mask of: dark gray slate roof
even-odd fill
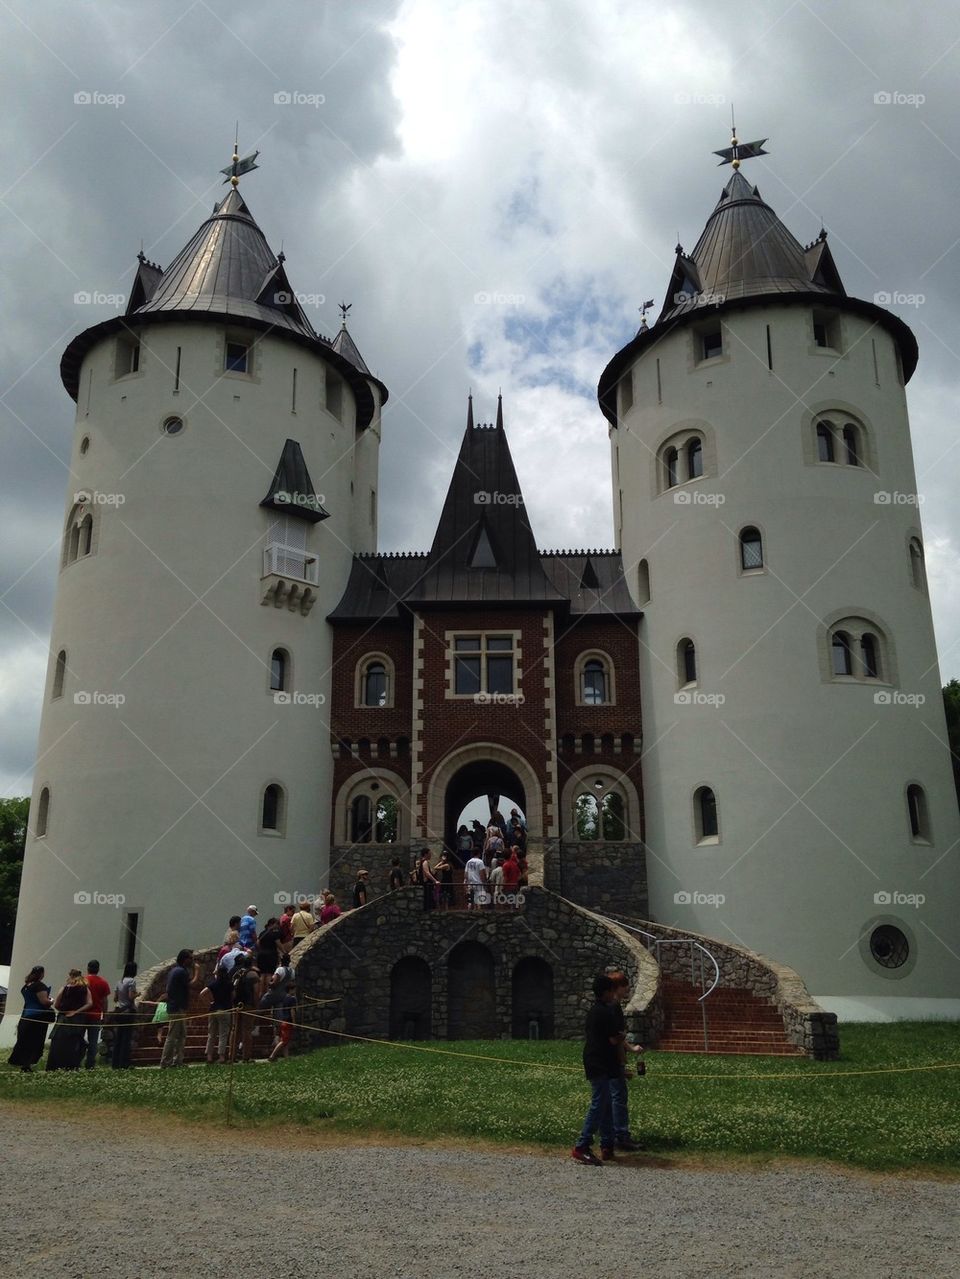
[[[324,509],[310,477],[301,446],[297,441],[288,438],[285,442],[270,488],[260,505],[286,515],[297,516],[311,523],[317,523],[329,517],[329,513]]]
[[[352,337],[349,333],[344,323],[332,343],[332,349],[355,365],[362,372],[369,375],[369,370]]]
[[[827,305],[858,314],[889,331],[899,348],[905,382],[910,380],[918,360],[917,342],[911,330],[901,319],[873,303],[847,295],[826,241],[826,231],[811,245],[804,248],[740,171],[735,171],[727,183],[691,254],[686,254],[679,245],[661,313],[654,326],[642,328],[608,363],[598,383],[598,400],[604,416],[614,426],[618,425],[616,387],[636,359],[677,325],[735,308],[767,305],[772,302],[793,305]]]
[[[334,343],[316,334],[296,298],[285,271],[283,255],[275,256],[237,189],[231,189],[164,271],[141,257],[125,316],[116,316],[84,331],[72,340],[61,359],[61,376],[68,393],[76,400],[80,365],[87,351],[104,336],[122,329],[133,331],[143,323],[192,318],[217,322],[230,321],[264,331],[280,331],[324,357],[350,385],[358,404],[358,425],[362,430],[372,419],[376,406],[370,382],[378,387],[381,405],[388,397],[387,387],[370,373],[351,338]]]
[[[536,546],[504,430],[500,405],[495,426],[473,426],[471,403],[465,433],[430,552],[423,554],[356,556],[344,595],[330,617],[331,622],[399,618],[405,610],[433,606],[512,604],[518,606],[556,606],[570,613],[616,616],[640,615],[624,579],[620,552],[606,550],[540,552]]]
[[[831,291],[827,286],[814,281],[802,246],[763,200],[758,190],[737,170],[732,175],[690,256],[695,267],[701,293],[719,300],[734,300],[765,294],[794,292]],[[670,287],[658,322],[702,305],[697,295],[677,301],[680,290]]]

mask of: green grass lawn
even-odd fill
[[[848,1025],[842,1028],[843,1061],[829,1064],[789,1058],[714,1057],[650,1052],[647,1077],[629,1083],[632,1125],[651,1153],[820,1158],[877,1170],[910,1169],[960,1171],[960,1069],[857,1074],[851,1072],[960,1063],[960,1025],[945,1023],[898,1023],[884,1026]],[[233,1122],[242,1125],[293,1123],[322,1131],[362,1134],[381,1133],[420,1139],[463,1139],[569,1148],[580,1127],[588,1095],[581,1069],[579,1043],[500,1041],[431,1045],[446,1052],[424,1052],[412,1047],[357,1044],[310,1053],[278,1065],[238,1065],[234,1070]],[[76,1105],[122,1105],[199,1120],[223,1122],[229,1069],[200,1067],[180,1071],[132,1070],[24,1075],[10,1068],[0,1069],[0,1099]],[[511,1059],[507,1063],[448,1053]]]

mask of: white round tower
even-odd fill
[[[235,184],[165,272],[142,259],[126,314],[97,325],[72,340],[60,369],[77,411],[58,585],[13,960],[14,982],[36,962],[57,982],[70,967],[98,957],[108,978],[129,957],[147,967],[186,946],[216,943],[229,915],[255,902],[264,921],[286,894],[319,890],[328,857],[332,768],[328,715],[332,645],[326,616],[342,596],[355,551],[374,551],[380,408],[387,389],[369,373],[345,327],[333,343],[317,337]]]
[[[641,608],[645,831],[652,914],[661,921],[746,945],[797,969],[821,1003],[845,1016],[960,1015],[960,953],[955,916],[960,893],[960,818],[948,751],[904,388],[917,363],[916,341],[905,324],[876,305],[846,296],[824,234],[806,250],[785,228],[737,166],[691,255],[679,249],[663,312],[614,357],[600,378],[599,401],[611,427],[617,538]]]

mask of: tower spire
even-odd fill
[[[503,421],[502,394],[498,389],[497,417],[496,418],[496,428],[502,431],[504,426]]]
[[[473,402],[472,397],[472,387],[468,394],[467,425],[467,430],[472,430],[474,426]]]

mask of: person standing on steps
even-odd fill
[[[367,904],[368,898],[368,872],[364,869],[359,869],[353,891],[353,903],[354,909],[358,909]]]
[[[620,1067],[617,1077],[610,1080],[611,1105],[616,1149],[627,1152],[641,1151],[642,1146],[633,1139],[630,1132],[626,1064],[626,1053],[640,1054],[644,1051],[641,1045],[627,1043],[625,1034],[626,1025],[623,1009],[631,994],[629,980],[624,972],[617,970],[607,974],[614,985],[615,995],[614,1010],[622,1039],[619,1053]]]
[[[580,1135],[571,1153],[574,1160],[584,1165],[601,1166],[601,1160],[612,1160],[614,1156],[614,1132],[610,1083],[621,1073],[620,1047],[624,1037],[619,1029],[620,1021],[615,1010],[616,992],[612,980],[605,974],[594,979],[593,990],[595,1001],[586,1018],[583,1057],[584,1070],[591,1089],[591,1098]],[[592,1148],[593,1136],[599,1130],[602,1158],[597,1157]]]
[[[389,891],[394,892],[404,887],[406,883],[406,877],[403,872],[399,858],[393,858],[389,876]]]
[[[183,1067],[190,994],[199,982],[199,970],[194,961],[193,951],[187,947],[178,952],[176,963],[168,974],[166,986],[166,1002],[169,1021],[168,1031],[161,1056],[161,1068]]]
[[[208,1004],[208,1032],[205,1055],[208,1064],[226,1064],[233,1010],[233,986],[230,973],[218,965],[212,978],[205,987],[201,996]]]

